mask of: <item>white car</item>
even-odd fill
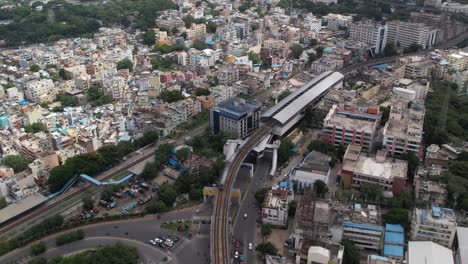
[[[251,250],[253,249],[253,247],[252,243],[248,243],[248,249]]]
[[[246,218],[248,217],[247,213],[244,213],[243,217]]]
[[[159,238],[155,238],[154,241],[155,243],[159,243],[164,242]]]
[[[151,240],[149,240],[149,243],[153,245],[157,244],[156,243],[155,241]]]
[[[237,251],[235,251],[234,258],[239,258],[239,252]]]

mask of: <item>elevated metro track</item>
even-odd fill
[[[241,164],[255,145],[264,137],[273,131],[278,122],[277,120],[271,120],[260,127],[240,149],[236,156],[226,169],[228,170],[223,189],[217,195],[214,207],[215,207],[212,224],[214,225],[212,229],[211,244],[212,263],[217,264],[230,264],[229,247],[229,205],[232,186],[239,170]],[[436,49],[447,49],[467,39],[468,37],[468,32],[465,33],[438,46],[433,49],[423,51],[399,56],[377,59],[351,65],[339,71],[345,75],[357,70],[367,67],[380,64],[393,62],[400,58],[411,56],[427,54]]]
[[[346,75],[352,72],[363,68],[386,63],[391,63],[401,58],[413,56],[418,55],[424,55],[429,53],[437,49],[446,49],[451,47],[468,39],[468,32],[463,34],[448,41],[436,46],[435,48],[429,49],[422,51],[398,56],[376,59],[375,59],[364,62],[351,65],[340,70],[341,73]]]

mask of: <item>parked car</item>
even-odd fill
[[[251,250],[253,249],[253,247],[252,243],[248,243],[248,249]]]

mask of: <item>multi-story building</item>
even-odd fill
[[[325,56],[317,60],[313,61],[311,64],[311,73],[318,75],[327,71],[335,71],[339,70],[343,68],[343,60],[341,59],[336,58],[332,58]]]
[[[286,182],[281,182],[278,189],[271,189],[267,194],[265,198],[264,202],[262,206],[262,223],[266,224],[270,224],[274,226],[281,227],[287,227],[288,223],[288,218],[289,204],[294,198],[293,186]]]
[[[411,14],[409,19],[411,23],[412,22],[423,23],[432,28],[437,28],[436,43],[442,43],[466,31],[467,26],[463,23],[450,18],[450,15],[446,14],[437,14],[426,12],[416,12]]]
[[[236,96],[238,94],[239,94],[238,90],[231,86],[218,85],[220,86],[210,87],[209,89],[210,93],[215,99],[215,103],[218,104]]]
[[[352,24],[353,18],[354,17],[338,14],[332,14],[332,13],[322,17],[322,19],[327,25],[326,24],[327,29],[333,30],[337,30],[344,27],[348,27],[351,22]]]
[[[455,257],[455,263],[458,264],[467,264],[468,262],[468,228],[466,227],[457,227],[457,231],[456,238],[454,245]]]
[[[424,241],[431,241],[448,248],[451,248],[455,237],[457,225],[456,216],[453,210],[448,208],[444,208],[433,206],[430,208],[415,208],[412,215],[411,224],[411,232],[410,234],[411,240]]]
[[[383,135],[384,135],[383,146],[386,150],[386,151],[392,155],[400,155],[404,153],[411,152],[419,156],[423,131],[423,124],[425,112],[424,104],[413,102],[408,109],[408,102],[399,100],[400,101],[391,106],[389,119],[384,128]]]
[[[221,131],[232,134],[243,139],[251,135],[259,126],[260,112],[261,108],[259,105],[247,102],[245,100],[238,98],[232,98],[211,108],[210,115],[210,127],[213,133],[218,133]]]
[[[426,175],[421,174],[426,171],[420,167],[418,170],[418,175],[416,175],[414,179],[415,195],[416,200],[422,202],[426,202],[440,204],[445,204],[447,197],[448,193],[447,192],[446,185],[442,183],[437,182],[428,180]]]
[[[361,41],[367,43],[371,46],[371,53],[376,54],[381,53],[385,47],[387,40],[387,25],[384,25],[367,21],[368,22],[364,22],[352,23],[350,26],[350,38]]]
[[[316,17],[311,13],[309,13],[304,19],[304,28],[315,32],[319,32],[321,29],[322,25],[322,21],[321,19]]]
[[[342,178],[342,182],[345,188],[353,187],[358,189],[368,184],[377,186],[383,191],[391,191],[394,195],[398,195],[405,189],[406,183],[405,185],[408,167],[407,161],[388,158],[387,159],[385,151],[378,151],[376,156],[365,155],[361,155],[361,146],[349,145],[343,158],[343,165],[339,173]]]
[[[52,102],[55,98],[57,91],[55,88],[53,81],[50,79],[42,79],[40,80],[34,80],[27,83],[26,84],[26,88],[25,92],[26,98],[32,101],[33,102],[39,103],[46,102]]]
[[[388,30],[387,37],[387,43],[393,43],[397,48],[397,46],[405,48],[409,47],[413,44],[420,45],[424,49],[425,49],[434,45],[436,40],[436,36],[437,30],[429,28],[429,27],[422,23],[414,23],[399,21],[391,21],[387,23]]]
[[[356,247],[360,249],[377,251],[381,249],[382,245],[382,240],[384,233],[384,228],[380,224],[378,219],[378,213],[374,206],[369,205],[369,210],[364,210],[360,204],[356,204],[353,213],[356,217],[350,221],[345,221],[342,226],[343,230],[343,239],[347,239],[353,241]],[[355,219],[359,217],[362,219]]]
[[[202,23],[203,24],[192,24],[191,28],[186,30],[187,38],[191,39],[192,38],[198,38],[204,36],[206,33],[206,25]]]
[[[333,105],[324,120],[323,125],[323,131],[326,136],[328,141],[336,145],[342,145],[346,146],[350,144],[361,145],[364,151],[371,151],[376,133],[376,129],[379,124],[381,117],[381,115],[378,108],[374,107],[362,108],[344,105]]]
[[[452,53],[447,56],[447,58],[452,68],[458,71],[464,71],[468,66],[468,53],[460,51],[456,53]]]

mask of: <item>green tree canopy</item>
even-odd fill
[[[150,46],[153,46],[155,43],[155,32],[152,30],[150,29],[146,31],[143,36],[143,44]]]
[[[409,213],[407,209],[399,208],[393,208],[387,213],[383,214],[382,218],[385,223],[392,224],[398,224],[402,226],[407,229],[410,227]]]
[[[256,247],[256,251],[263,257],[268,254],[269,255],[276,255],[278,250],[276,248],[271,242],[265,242],[267,243],[262,243],[257,245]]]
[[[197,49],[198,50],[203,50],[208,48],[208,45],[203,42],[199,40],[197,40],[193,42],[192,47],[193,48]]]
[[[41,123],[34,123],[32,124],[27,125],[23,128],[25,128],[25,132],[30,133],[36,133],[41,131],[46,132],[47,132],[47,129],[45,125]]]
[[[262,224],[261,227],[261,233],[264,238],[270,235],[272,231],[271,226],[272,225],[266,224]]]
[[[94,202],[92,198],[88,196],[87,196],[83,198],[82,197],[83,208],[84,210],[89,211],[93,209],[94,207]]]
[[[31,246],[31,254],[34,256],[36,256],[45,252],[46,250],[46,245],[43,241],[36,243],[32,245]]]
[[[8,205],[6,200],[5,197],[0,197],[0,210],[4,208]]]
[[[291,57],[297,59],[299,58],[303,51],[303,49],[301,45],[296,43],[290,46],[292,47],[290,47],[291,53]]]
[[[27,169],[29,164],[30,164],[30,161],[24,157],[20,155],[6,155],[3,161],[5,163],[4,164],[10,167],[14,170],[15,173],[19,173]]]
[[[37,72],[41,69],[39,65],[34,64],[30,66],[29,70],[32,72]]]
[[[326,183],[324,181],[320,180],[315,180],[313,188],[314,190],[318,196],[323,198],[326,193],[328,192],[328,188]]]
[[[202,88],[198,88],[196,91],[196,96],[205,96],[210,95],[210,91],[207,89]]]
[[[133,63],[130,59],[126,58],[128,59],[124,59],[118,62],[117,63],[116,68],[117,66],[117,70],[123,69],[127,69],[131,72],[133,72]]]
[[[161,185],[158,191],[159,199],[167,205],[170,206],[172,206],[175,201],[177,197],[177,193],[173,186],[169,184],[166,183],[166,184]]]
[[[360,262],[360,255],[359,251],[355,246],[353,242],[349,240],[342,240],[341,244],[344,246],[343,264],[359,264]]]
[[[182,149],[177,150],[176,154],[176,158],[179,160],[180,160],[184,161],[189,159],[191,152],[190,148],[186,147],[184,148],[180,148]]]
[[[184,96],[183,96],[181,91],[175,90],[171,91],[165,90],[160,93],[159,98],[165,102],[170,103],[179,101],[184,99]]]

